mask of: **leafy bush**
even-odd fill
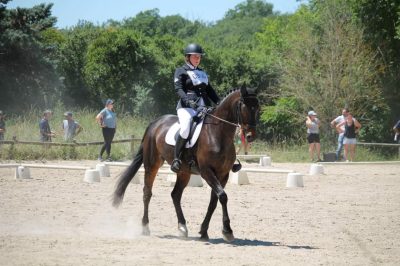
[[[304,119],[298,117],[300,106],[297,100],[291,96],[287,98],[281,98],[276,100],[275,105],[271,106],[264,106],[262,109],[262,113],[260,119],[262,123],[261,124],[259,130],[260,138],[268,141],[272,141],[272,140],[280,142],[285,141],[291,139],[297,140],[301,138],[304,133]]]

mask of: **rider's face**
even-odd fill
[[[197,67],[200,63],[201,59],[201,55],[199,54],[191,54],[189,58],[190,63],[195,67]]]

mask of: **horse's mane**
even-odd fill
[[[221,103],[224,101],[230,96],[236,92],[241,90],[239,89],[241,88],[233,88],[231,89],[225,94],[223,99],[222,99]]]

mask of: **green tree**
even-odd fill
[[[146,44],[138,34],[128,30],[108,28],[102,31],[100,35],[88,46],[87,59],[84,70],[85,76],[85,82],[89,86],[92,97],[100,97],[101,99],[112,98],[118,100],[119,104],[123,109],[130,110],[133,103],[133,99],[136,97],[135,86],[152,84],[151,78],[151,74],[155,72],[155,58],[146,49]]]
[[[291,19],[291,25],[287,37],[290,45],[286,51],[282,65],[283,73],[280,86],[283,94],[294,96],[302,103],[304,113],[298,113],[299,117],[304,116],[305,111],[312,109],[317,111],[323,123],[323,129],[328,134],[329,122],[344,106],[350,107],[353,114],[359,118],[364,126],[364,130],[368,130],[368,127],[378,122],[374,120],[374,111],[386,112],[387,106],[382,97],[378,84],[376,68],[377,64],[376,53],[364,42],[362,27],[353,23],[351,9],[346,5],[346,1],[338,0],[328,0],[315,4],[311,10],[305,7],[299,10]],[[377,141],[379,136],[375,136]]]
[[[131,18],[125,20],[123,25],[124,27],[135,31],[139,31],[143,33],[144,35],[149,36],[155,36],[158,32],[159,27],[161,18],[159,14],[159,9],[155,8],[155,9],[148,10],[141,12],[138,13],[135,17]]]
[[[173,76],[176,68],[184,63],[184,59],[183,50],[186,44],[182,40],[169,35],[164,35],[158,38],[152,38],[153,42],[151,46],[149,44],[150,53],[156,57],[156,72],[152,73],[151,78],[154,84],[151,95],[156,104],[153,107],[154,114],[176,113],[176,104],[178,97],[175,92],[173,80]]]
[[[65,41],[60,44],[58,52],[58,74],[62,77],[65,88],[62,97],[65,103],[69,105],[86,106],[98,106],[99,102],[97,97],[91,97],[90,89],[86,83],[85,78],[84,69],[86,64],[88,47],[91,42],[97,38],[100,33],[100,29],[89,22],[79,21],[77,25],[69,29],[64,32]]]
[[[383,87],[383,93],[386,100],[391,108],[391,117],[395,122],[400,116],[400,33],[400,1],[396,0],[352,0],[352,9],[354,12],[354,17],[365,27],[364,36],[365,40],[377,51],[380,58],[378,69],[378,73]]]
[[[297,99],[293,97],[281,97],[275,101],[270,105],[263,106],[260,121],[262,121],[259,131],[260,137],[269,141],[278,141],[278,142],[295,140],[298,141],[304,134],[304,117],[300,117],[297,115],[301,110],[301,106]]]
[[[246,0],[246,2],[243,2],[235,6],[235,8],[227,11],[225,15],[224,19],[243,19],[249,17],[267,17],[273,14],[273,5],[262,0]]]
[[[0,28],[1,32],[0,37],[0,86],[2,89],[2,97],[0,97],[0,105],[14,109],[23,108],[32,104],[38,104],[41,106],[50,106],[55,100],[59,92],[60,83],[51,58],[53,47],[46,45],[43,41],[43,32],[50,28],[54,25],[56,18],[51,16],[51,12],[52,4],[47,5],[43,4],[28,8],[5,9],[8,1],[2,1],[0,7]],[[18,104],[15,103],[24,103],[24,105]]]

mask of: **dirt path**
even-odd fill
[[[198,238],[198,230],[207,209],[210,192],[209,187],[187,187],[182,200],[184,213],[188,222],[189,238],[184,240],[177,238],[177,221],[170,195],[172,188],[163,175],[157,177],[150,206],[150,223],[151,237],[140,236],[140,227],[143,208],[142,199],[142,185],[132,184],[128,187],[123,205],[117,211],[111,207],[110,198],[117,176],[122,168],[111,168],[112,177],[102,179],[100,183],[89,184],[83,182],[83,171],[31,169],[32,179],[14,180],[14,169],[0,169],[0,265],[227,265],[400,265],[400,164],[376,165],[324,165],[326,175],[314,176],[304,175],[304,188],[286,189],[286,174],[249,174],[250,185],[240,186],[228,183],[226,189],[229,199],[228,208],[236,240],[229,244],[223,242],[221,231],[222,221],[220,204],[214,214],[209,230],[210,242],[201,242]],[[308,173],[310,164],[272,164],[276,168],[293,169],[304,174]],[[63,164],[95,166],[95,161],[75,162],[58,162]]]

